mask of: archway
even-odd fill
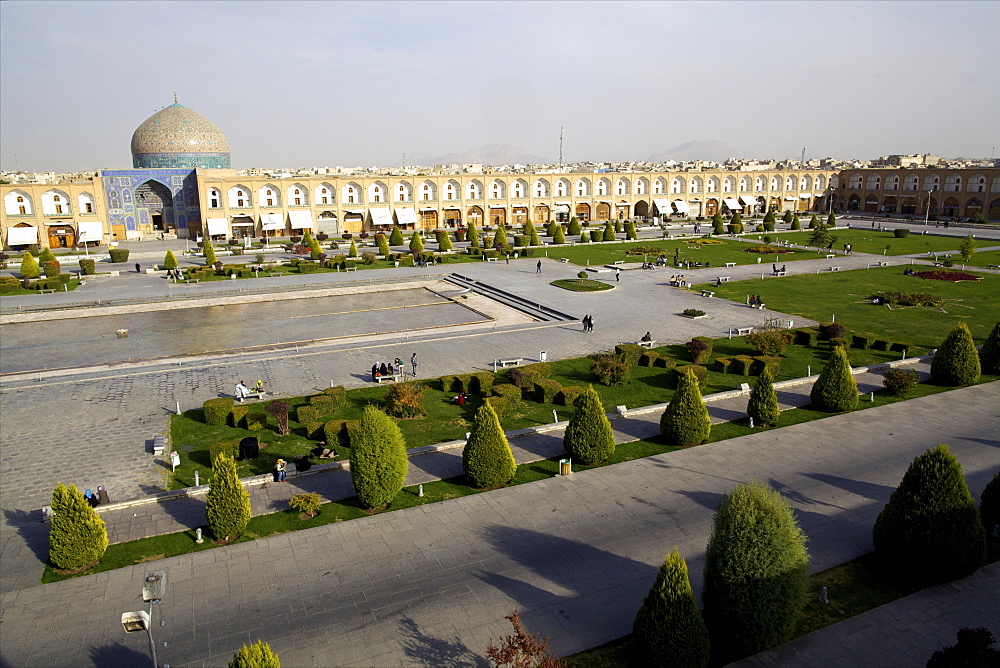
[[[467,219],[470,225],[482,226],[483,222],[483,209],[479,206],[472,206],[467,211]]]
[[[512,208],[512,223],[515,225],[524,225],[529,220],[528,215],[528,208],[525,206],[516,206]]]
[[[901,202],[900,213],[904,215],[913,215],[916,210],[916,199],[913,197],[904,197]]]
[[[957,199],[953,197],[949,197],[943,202],[942,214],[946,216],[957,216],[959,213],[959,203]]]
[[[49,248],[71,248],[75,246],[76,236],[72,227],[68,225],[54,225],[48,227]]]
[[[995,199],[990,202],[988,217],[990,220],[1000,219],[1000,199]]]
[[[851,194],[848,200],[847,206],[847,210],[859,210],[861,207],[861,201],[859,195],[855,194]]]
[[[491,225],[495,227],[498,227],[502,225],[506,225],[507,219],[506,207],[499,207],[497,208],[491,208],[487,225]]]
[[[139,222],[138,229],[139,233],[166,232],[175,230],[174,208],[172,196],[168,188],[160,182],[150,179],[136,188],[134,198],[137,217]]]
[[[877,196],[873,195],[867,195],[865,202],[865,206],[864,208],[865,212],[873,213],[877,212],[878,208],[878,200]]]
[[[610,204],[606,202],[602,202],[597,205],[596,212],[596,220],[611,220],[611,211]]]
[[[578,221],[582,222],[589,221],[590,219],[591,208],[589,204],[582,203],[576,205],[575,210],[575,215]]]
[[[538,223],[547,224],[550,217],[549,214],[549,207],[544,205],[540,205],[534,207],[534,220]]]
[[[438,212],[434,209],[422,209],[419,213],[420,229],[435,229],[438,224]]]
[[[972,198],[966,202],[965,209],[965,215],[971,218],[982,213],[982,207],[983,209],[982,201],[977,198]]]
[[[898,199],[894,196],[886,196],[883,202],[882,208],[882,212],[887,213],[896,213],[898,205]]]
[[[771,197],[769,201],[769,210],[775,212],[780,211],[781,207],[781,199],[778,197]]]
[[[714,198],[709,198],[705,204],[705,216],[714,216],[718,209],[718,200]]]
[[[635,203],[634,212],[636,217],[647,218],[649,214],[649,203],[645,200],[640,200]]]

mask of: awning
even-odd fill
[[[738,200],[729,198],[724,198],[723,202],[729,209],[734,211],[742,209],[743,207]]]
[[[569,212],[570,208],[568,204],[557,204],[556,207],[556,211],[559,212]]]
[[[228,222],[226,218],[210,218],[206,220],[207,230],[207,236],[228,235],[229,231]]]
[[[809,194],[800,194],[799,197],[801,199],[809,199],[813,196]]]
[[[420,208],[419,211],[423,213],[424,212],[431,212],[436,211],[436,208],[431,207],[429,208]]]
[[[744,207],[749,206],[753,206],[757,204],[756,199],[750,196],[739,196],[739,200]]]
[[[251,222],[234,222],[230,224],[233,227],[253,227],[255,223]]]
[[[558,206],[570,206],[570,204],[572,203],[563,201],[564,202],[556,202],[554,203]]]
[[[314,225],[311,213],[308,211],[290,211],[289,214],[290,227],[293,229],[313,229]]]
[[[689,213],[688,203],[682,200],[676,200],[671,203],[678,213]]]
[[[490,205],[489,208],[492,209],[504,209],[507,207],[504,205]]]
[[[353,209],[348,209],[343,211],[347,214],[364,215],[365,211],[363,210]]]
[[[446,206],[445,205],[444,210],[461,210],[461,207],[453,206]]]
[[[21,226],[19,227],[13,227],[8,229],[7,242],[8,245],[34,244],[38,243],[38,228],[31,226]]]
[[[660,215],[668,215],[672,213],[671,204],[669,200],[661,199],[654,199],[653,202]]]
[[[794,201],[797,199],[794,197],[785,197],[784,200],[787,201]]]
[[[417,225],[417,218],[414,210],[411,206],[410,208],[396,208],[395,211],[396,220],[399,225]]]
[[[261,214],[260,218],[261,220],[263,230],[283,230],[285,225],[281,214],[270,213],[266,214]]]
[[[80,221],[78,224],[78,242],[101,241],[103,237],[103,222],[91,220],[89,221]]]
[[[380,225],[391,226],[393,222],[390,210],[387,208],[374,208],[369,210],[373,225]]]

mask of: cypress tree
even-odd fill
[[[168,249],[165,256],[163,264],[164,269],[170,270],[174,269],[178,266],[178,262],[175,256],[172,251]]]
[[[408,469],[408,460],[404,438],[396,422],[376,407],[370,405],[365,407],[362,418],[350,433],[350,441],[352,449],[351,462],[351,476],[355,491],[362,506],[366,508],[381,508],[388,505],[402,489]]]
[[[607,222],[604,229],[602,237],[602,241],[612,241],[616,240],[616,235],[615,231],[610,222]]]
[[[451,250],[453,246],[449,233],[445,230],[442,230],[437,233],[437,241],[439,245],[439,250],[444,251]]]
[[[710,660],[709,636],[701,614],[697,606],[689,578],[687,564],[676,548],[673,552],[667,555],[649,592],[646,596],[633,622],[633,646],[641,656],[644,664],[655,666],[671,666],[681,668],[704,668]]]
[[[776,222],[776,216],[774,211],[768,211],[765,215],[764,220],[763,218],[763,223],[770,223],[772,224]]]
[[[994,530],[1000,523],[1000,472],[999,470],[985,487],[981,495],[980,504],[980,516],[981,522],[987,534],[992,534]]]
[[[415,230],[412,235],[409,243],[409,247],[412,252],[420,252],[424,250],[424,246],[423,241],[421,237]]]
[[[981,371],[979,355],[968,327],[963,321],[956,325],[943,342],[931,362],[931,376],[936,384],[951,386],[962,386],[975,384],[980,379]]]
[[[213,266],[217,260],[212,242],[206,238],[203,243],[202,249],[205,260],[205,266]]]
[[[306,245],[310,248],[310,255],[312,260],[318,260],[323,251],[318,240],[314,238],[308,230],[306,230],[303,242]]]
[[[809,225],[808,224],[808,229],[816,229],[820,225],[817,214],[812,214]]]
[[[529,221],[525,223],[524,229],[524,233],[529,237],[528,246],[536,246],[540,245],[537,231],[534,224]]]
[[[775,426],[780,415],[780,410],[773,383],[773,377],[770,371],[765,368],[760,375],[750,395],[747,408],[748,415],[760,426]]]
[[[590,234],[585,230],[581,233],[581,242],[584,243],[589,243],[592,239]]]
[[[725,233],[725,221],[721,213],[717,211],[713,218],[713,233],[721,235]]]
[[[470,244],[470,247],[476,248],[480,247],[480,238],[479,233],[474,223],[470,223],[468,229],[466,237]]]
[[[229,454],[219,453],[213,463],[213,473],[206,499],[206,522],[213,535],[220,541],[227,541],[239,537],[248,525],[252,512],[249,495],[239,479],[235,461]]]
[[[785,641],[791,636],[806,601],[809,579],[808,570],[809,556],[805,546],[806,538],[786,500],[777,492],[756,481],[735,487],[731,495],[722,497],[713,521],[713,530],[707,548],[702,599],[715,659],[722,663],[753,654]]]
[[[551,237],[555,237],[555,231],[557,227],[562,227],[554,221],[549,221],[546,227],[546,234]]]
[[[812,388],[810,396],[813,405],[816,409],[828,412],[842,412],[854,410],[857,406],[859,398],[857,384],[851,372],[850,364],[843,346],[833,346],[831,356]]]
[[[742,217],[740,211],[734,211],[732,215],[730,223],[734,225],[741,226],[737,228],[742,232]]]
[[[574,215],[571,219],[566,233],[570,235],[577,235],[581,233],[581,227],[577,218]]]
[[[389,238],[389,246],[399,246],[405,243],[403,235],[401,230],[398,225],[394,225]]]
[[[630,221],[625,225],[625,229],[626,239],[633,240],[638,239],[635,223]]]
[[[68,488],[60,482],[53,492],[51,506],[54,514],[51,521],[49,537],[49,562],[55,567],[69,571],[81,571],[99,562],[107,549],[108,543],[106,525],[95,510],[90,506],[82,493],[71,483]]]
[[[469,438],[463,450],[463,469],[473,486],[480,488],[494,488],[504,486],[512,480],[516,472],[517,465],[498,417],[491,404],[485,400],[478,410]]]
[[[964,478],[960,464],[946,445],[939,445],[914,459],[896,490],[892,494],[876,520],[873,529],[873,541],[877,555],[888,571],[901,578],[912,579],[928,584],[964,577],[976,571],[983,560],[985,548],[985,534],[976,505]]]
[[[507,239],[506,230],[504,226],[500,225],[496,231],[494,235],[493,242],[493,247],[498,249],[503,247],[503,246],[507,245]]]
[[[566,240],[565,233],[561,225],[557,225],[553,237],[553,244],[565,244]]]
[[[598,393],[590,386],[578,398],[576,411],[570,420],[564,435],[564,450],[584,466],[604,461],[615,452],[615,442],[611,426]]]
[[[831,210],[827,218],[826,225],[830,228],[834,228],[836,225],[836,216],[832,210]]]
[[[989,374],[1000,374],[1000,321],[995,326],[982,347],[979,352],[981,372]]]
[[[25,251],[22,256],[22,260],[19,271],[20,276],[25,278],[34,279],[40,277],[41,271],[38,263],[30,251]]]
[[[977,246],[974,240],[973,234],[969,233],[963,240],[959,248],[960,253],[963,259],[967,262],[971,260],[976,250]]]
[[[245,644],[234,654],[233,658],[228,664],[228,668],[280,668],[280,661],[278,656],[273,651],[268,643],[262,640],[258,640],[250,645]]]
[[[795,230],[801,230],[801,224],[798,215],[793,213],[790,229]]]
[[[783,222],[787,224],[791,223],[793,219],[793,213],[789,210],[784,212],[784,214],[782,218]]]
[[[376,234],[376,241],[381,255],[385,256],[387,257],[391,252],[389,244],[385,234]]]
[[[354,258],[358,257],[358,253],[357,249],[356,242],[352,239],[348,253],[348,257]]]
[[[698,379],[692,372],[682,368],[677,377],[677,387],[672,398],[660,419],[661,432],[670,444],[683,446],[700,444],[710,435],[711,424],[707,408],[703,401]]]

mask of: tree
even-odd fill
[[[726,224],[721,212],[717,211],[713,217],[713,233],[720,235],[725,233],[726,229]]]
[[[638,238],[636,226],[634,222],[631,221],[625,224],[625,231],[626,239],[630,240],[634,240]]]
[[[376,240],[380,254],[387,258],[391,252],[389,244],[385,234],[376,234]]]
[[[589,232],[585,230],[581,232],[581,239],[580,239],[582,243],[588,243],[592,241],[591,235],[587,233]]]
[[[873,528],[873,541],[876,553],[887,570],[902,579],[913,579],[926,584],[948,581],[969,575],[978,569],[985,554],[985,534],[976,505],[963,475],[961,466],[948,447],[942,444],[915,458],[877,518]]]
[[[215,264],[217,260],[213,245],[210,240],[206,239],[204,240],[202,248],[206,266],[211,266]]]
[[[404,238],[401,230],[398,225],[394,225],[389,238],[389,246],[399,246],[404,244]]]
[[[309,230],[306,230],[302,243],[310,248],[310,256],[312,260],[318,260],[323,251],[318,240],[314,238]]]
[[[564,433],[564,450],[584,466],[604,461],[615,452],[615,441],[611,426],[598,393],[591,386],[582,393],[577,401],[577,408]]]
[[[773,210],[772,211],[768,211],[763,219],[763,223],[769,223],[773,225],[776,221],[776,216]]]
[[[828,215],[826,223],[827,227],[832,228],[836,228],[836,217],[835,213],[831,210]]]
[[[278,431],[279,435],[289,435],[288,418],[288,414],[290,406],[288,403],[280,400],[274,400],[265,405],[265,411],[275,417],[278,427]]]
[[[514,634],[505,636],[500,640],[500,644],[495,646],[491,639],[487,646],[486,653],[492,668],[508,667],[513,668],[564,668],[567,663],[549,653],[548,646],[548,638],[540,638],[535,634],[528,634],[521,625],[518,612],[505,616],[511,622],[514,629]]]
[[[678,376],[677,387],[671,400],[661,417],[660,422],[661,433],[669,443],[683,446],[700,444],[710,435],[711,424],[707,408],[703,402],[698,380],[694,373],[682,368]]]
[[[846,352],[842,346],[833,346],[831,356],[826,365],[811,389],[810,396],[813,406],[819,410],[830,412],[842,412],[854,410],[858,403],[858,390]]]
[[[61,481],[53,491],[51,506],[53,513],[49,536],[49,562],[57,568],[69,571],[82,571],[99,562],[109,545],[105,523],[80,491],[71,483],[67,488]]]
[[[408,459],[403,436],[396,422],[375,406],[365,406],[362,418],[350,433],[351,453],[351,476],[355,491],[362,506],[366,508],[381,508],[387,506],[402,489],[408,469]]]
[[[1000,322],[998,322],[993,329],[979,352],[981,372],[989,374],[1000,374]]]
[[[19,271],[20,276],[24,278],[34,279],[40,277],[41,271],[38,263],[30,251],[25,251],[22,256],[22,260]]]
[[[602,241],[615,241],[617,237],[614,229],[610,221],[607,222],[603,231]]]
[[[713,529],[707,548],[702,599],[715,659],[722,663],[753,654],[785,641],[790,637],[804,605],[809,582],[808,568],[809,558],[805,545],[806,540],[787,501],[777,492],[756,481],[736,487],[731,494],[722,498],[714,518]]]
[[[967,262],[971,260],[976,250],[977,246],[974,240],[974,235],[971,233],[964,238],[959,247],[959,251],[963,259]]]
[[[476,248],[480,247],[480,238],[479,233],[474,223],[470,223],[468,229],[466,237],[470,244],[470,247]]]
[[[821,225],[818,218],[817,214],[812,214],[809,225],[808,224],[808,229],[815,229]]]
[[[791,210],[786,210],[782,218],[783,222],[790,225],[793,219],[793,214]]]
[[[1000,526],[1000,472],[999,470],[985,487],[981,495],[980,504],[980,516],[982,525],[987,533],[992,534],[995,527]]]
[[[793,214],[791,223],[790,228],[792,230],[801,230],[801,224],[799,218],[797,214]]]
[[[750,395],[747,408],[747,413],[758,426],[775,426],[780,415],[780,410],[775,390],[773,384],[773,377],[770,371],[765,368],[760,375]]]
[[[577,218],[575,216],[571,218],[566,233],[570,235],[579,235],[581,232],[581,227]]]
[[[981,371],[979,355],[968,327],[964,322],[960,322],[952,330],[936,352],[931,363],[931,376],[936,384],[951,386],[965,386],[974,384],[980,379]]]
[[[352,238],[347,257],[351,257],[354,258],[358,257],[358,254],[356,242]]]
[[[541,245],[536,228],[529,220],[525,225],[525,232],[529,238],[529,246],[537,246]]]
[[[667,555],[649,592],[644,599],[633,623],[633,646],[642,657],[642,665],[700,668],[709,665],[710,651],[708,631],[698,608],[689,579],[687,564],[676,548],[673,552]]]
[[[416,230],[414,231],[411,237],[409,244],[409,249],[413,252],[420,252],[424,250],[424,246],[423,241],[421,237]]]
[[[235,462],[232,456],[227,453],[219,453],[212,465],[213,473],[206,499],[206,522],[213,535],[220,541],[227,541],[240,537],[251,519],[252,513],[249,495],[239,479]]]
[[[561,225],[557,225],[553,237],[553,244],[565,244],[566,242],[565,233]]]
[[[997,643],[987,626],[974,628],[963,627],[957,631],[957,644],[935,651],[926,664],[926,668],[957,668],[961,667],[976,668],[994,667],[1000,665],[1000,651],[993,647]]]
[[[495,232],[492,246],[496,249],[499,249],[506,245],[507,245],[507,239],[506,230],[504,226],[500,225]]]
[[[178,262],[175,256],[172,251],[168,249],[165,256],[163,264],[163,269],[171,270],[177,268]]]
[[[245,644],[234,654],[233,659],[228,663],[228,668],[280,668],[280,662],[279,658],[273,651],[268,643],[262,640],[258,640],[250,645]]]
[[[451,250],[453,246],[449,233],[445,230],[437,231],[437,241],[439,245],[439,250],[444,251]]]
[[[490,489],[503,486],[510,482],[516,473],[517,465],[499,419],[491,404],[485,400],[479,408],[463,452],[463,471],[475,487]]]

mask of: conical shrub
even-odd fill
[[[612,226],[611,221],[607,222],[603,231],[602,241],[612,241],[616,240],[616,235],[615,230]]]
[[[934,382],[941,385],[952,386],[965,386],[975,384],[980,379],[981,371],[979,355],[968,327],[964,322],[960,322],[952,330],[940,346],[931,362],[931,375]]]
[[[980,506],[980,514],[981,522],[987,534],[992,535],[994,530],[1000,523],[1000,472],[999,470],[985,487],[981,495]]]
[[[175,269],[178,265],[178,261],[172,251],[168,249],[165,256],[163,264],[163,268],[169,270]]]
[[[504,486],[512,480],[516,472],[517,465],[498,417],[490,403],[485,400],[478,410],[469,438],[463,451],[463,469],[474,487],[489,489]]]
[[[846,352],[842,346],[834,346],[832,350],[832,354],[826,365],[811,389],[810,396],[814,408],[828,412],[842,412],[854,410],[858,404],[859,398],[856,380],[852,374]]]
[[[799,218],[797,214],[793,214],[790,229],[793,230],[801,230],[801,224]]]
[[[710,659],[709,634],[697,605],[689,579],[687,564],[676,548],[673,552],[667,555],[649,592],[646,596],[633,623],[633,647],[641,658],[643,665],[700,668],[707,666]]]
[[[251,503],[249,495],[239,479],[235,461],[229,454],[219,453],[213,463],[213,473],[206,499],[206,522],[211,532],[218,540],[225,541],[239,537],[246,528],[252,515]]]
[[[578,462],[585,465],[601,462],[609,458],[615,452],[615,442],[612,429],[603,407],[599,394],[591,386],[578,398],[576,411],[570,420],[564,435],[564,449]]]
[[[555,229],[555,233],[553,236],[553,244],[565,244],[566,240],[565,233],[561,225],[557,225]]]
[[[408,460],[404,439],[397,423],[382,411],[370,405],[365,407],[362,417],[356,426],[350,432],[350,441],[352,450],[350,466],[353,485],[362,506],[366,508],[381,508],[387,506],[402,489],[408,469]]]
[[[259,640],[249,645],[244,644],[234,655],[232,660],[228,664],[228,668],[280,668],[280,661],[278,656],[273,651],[268,643],[262,640]]]
[[[353,239],[351,242],[348,253],[348,257],[354,258],[358,257],[358,253],[356,243]],[[412,243],[411,246],[412,248]]]
[[[82,493],[73,485],[65,486],[61,481],[53,491],[51,506],[54,514],[51,521],[49,536],[49,562],[57,568],[69,571],[78,571],[83,570],[100,561],[108,546],[106,525],[96,511],[90,506]]]
[[[758,378],[755,386],[752,390],[748,401],[747,412],[749,417],[753,418],[756,425],[761,426],[775,426],[780,415],[780,409],[773,383],[773,378],[771,372],[765,368]]]
[[[214,265],[217,259],[212,242],[206,238],[203,244],[202,248],[205,261],[205,266],[210,266]]]
[[[437,241],[439,245],[439,251],[445,251],[450,250],[454,247],[449,234],[446,230],[442,230],[437,233]]]
[[[633,240],[638,238],[636,226],[633,222],[628,222],[625,226],[626,239]]]
[[[376,242],[378,246],[380,254],[387,258],[391,251],[386,235],[382,234],[376,234]]]
[[[507,236],[505,227],[502,225],[497,228],[497,229],[494,235],[492,247],[496,248],[500,248],[507,245]]]
[[[681,368],[677,376],[677,387],[671,400],[660,419],[661,432],[668,443],[682,446],[697,445],[707,439],[710,433],[711,424],[707,408],[704,404],[698,380],[694,373]]]
[[[721,235],[725,233],[726,229],[726,224],[722,213],[717,211],[712,220],[713,228],[713,233]]]
[[[903,579],[911,579],[927,584],[946,581],[966,576],[976,571],[983,561],[985,546],[984,530],[973,498],[964,478],[960,464],[946,445],[939,445],[914,459],[898,487],[892,494],[876,520],[873,530],[873,542],[877,553],[886,570]]]
[[[991,374],[991,375],[1000,374],[1000,321],[995,326],[982,347],[979,351],[980,364],[982,373]]]
[[[19,271],[20,276],[25,278],[34,279],[39,277],[41,273],[40,267],[37,261],[29,251],[25,251],[22,256],[22,259]]]
[[[404,237],[401,230],[398,225],[395,225],[392,230],[390,234],[389,241],[390,246],[399,246],[404,244]]]
[[[579,222],[576,217],[572,217],[567,228],[566,233],[572,236],[581,234],[581,227]]]
[[[758,482],[737,486],[731,494],[722,498],[714,518],[713,530],[707,549],[702,599],[715,661],[724,663],[756,653],[785,641],[791,636],[806,601],[809,556],[805,546],[806,539],[785,499],[777,492]]]
[[[420,235],[415,231],[414,231],[412,235],[409,244],[410,251],[419,252],[424,250],[424,246],[423,241]]]
[[[474,224],[470,223],[468,227],[468,231],[466,237],[470,244],[470,247],[476,248],[480,247],[480,238],[478,230]]]

